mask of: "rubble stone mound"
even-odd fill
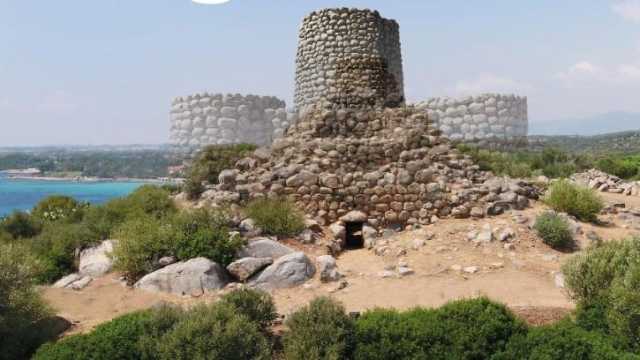
[[[358,210],[366,214],[367,222],[375,227],[397,224],[430,223],[438,217],[448,216],[465,217],[497,214],[510,208],[521,208],[527,204],[529,199],[537,196],[535,189],[525,182],[494,178],[489,172],[482,171],[467,155],[461,154],[447,139],[440,136],[440,130],[432,129],[424,112],[408,107],[389,109],[318,109],[308,112],[288,134],[274,143],[268,157],[263,156],[264,149],[259,150],[259,155],[239,161],[232,177],[226,172],[224,181],[207,193],[214,202],[219,202],[230,193],[235,193],[237,199],[249,199],[262,196],[289,197],[298,207],[324,225],[334,222],[351,211]]]

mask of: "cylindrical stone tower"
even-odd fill
[[[399,26],[396,21],[382,18],[377,11],[343,8],[322,10],[311,13],[304,19],[300,30],[296,64],[295,106],[302,111],[307,107],[322,104],[328,104],[338,107],[395,107],[404,104],[403,76]]]

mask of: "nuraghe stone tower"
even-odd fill
[[[349,108],[371,106],[395,107],[404,103],[402,59],[398,23],[381,17],[377,11],[362,10],[342,8],[343,9],[327,9],[313,12],[304,19],[300,30],[296,64],[295,106],[303,111],[308,107],[323,103]]]
[[[225,170],[220,174],[219,185],[204,194],[204,200],[216,203],[266,196],[288,198],[307,214],[323,224],[331,224],[337,236],[330,249],[337,251],[343,248],[350,233],[357,233],[366,223],[375,227],[391,225],[428,224],[443,216],[476,217],[500,213],[508,208],[526,208],[529,197],[536,197],[535,190],[522,183],[514,184],[498,179],[483,171],[467,156],[460,154],[428,119],[427,112],[419,108],[403,105],[402,72],[398,26],[395,22],[381,18],[376,11],[350,9],[328,9],[312,13],[303,21],[297,63],[296,104],[303,109],[297,122],[289,127],[284,137],[276,140],[270,148],[259,149],[253,155],[238,162],[235,169]]]

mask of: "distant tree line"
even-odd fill
[[[148,178],[164,177],[168,175],[167,167],[181,164],[182,160],[168,150],[141,150],[139,151],[126,151],[108,152],[104,151],[86,152],[79,152],[61,151],[50,153],[23,153],[17,152],[0,154],[0,170],[15,169],[37,168],[46,173],[78,173],[84,176],[110,178],[115,177]]]

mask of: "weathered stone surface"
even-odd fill
[[[183,262],[173,264],[147,275],[135,283],[135,287],[145,290],[155,292],[163,292],[181,295],[201,294],[208,291],[221,289],[230,281],[225,269],[216,263],[206,258],[198,258]]]
[[[227,266],[227,271],[233,276],[237,279],[243,282],[245,281],[259,271],[272,264],[273,263],[273,259],[269,257],[265,258],[256,258],[246,257],[233,262]]]
[[[270,258],[274,260],[286,255],[293,253],[294,251],[288,247],[268,238],[257,238],[249,241],[247,245],[240,250],[237,255],[238,258],[244,258],[248,257],[255,258]]]
[[[97,246],[83,250],[80,255],[79,265],[78,269],[81,276],[88,276],[96,278],[102,276],[111,271],[113,264],[113,260],[110,256],[115,245],[115,241],[111,240],[106,240]]]
[[[340,218],[340,222],[341,221],[345,223],[354,222],[358,222],[363,223],[367,221],[367,216],[364,212],[360,211],[350,211],[350,212]]]
[[[54,288],[65,288],[82,278],[82,276],[76,273],[73,273],[62,278],[55,282],[53,285]]]
[[[314,276],[316,270],[315,267],[306,255],[301,252],[296,252],[284,256],[277,259],[273,264],[269,266],[262,272],[250,279],[249,284],[255,287],[266,290],[282,288],[291,288],[302,284]]]
[[[328,282],[335,281],[339,280],[342,276],[338,271],[336,262],[335,258],[329,255],[318,256],[317,261],[318,267],[320,274],[320,280],[323,282]]]

